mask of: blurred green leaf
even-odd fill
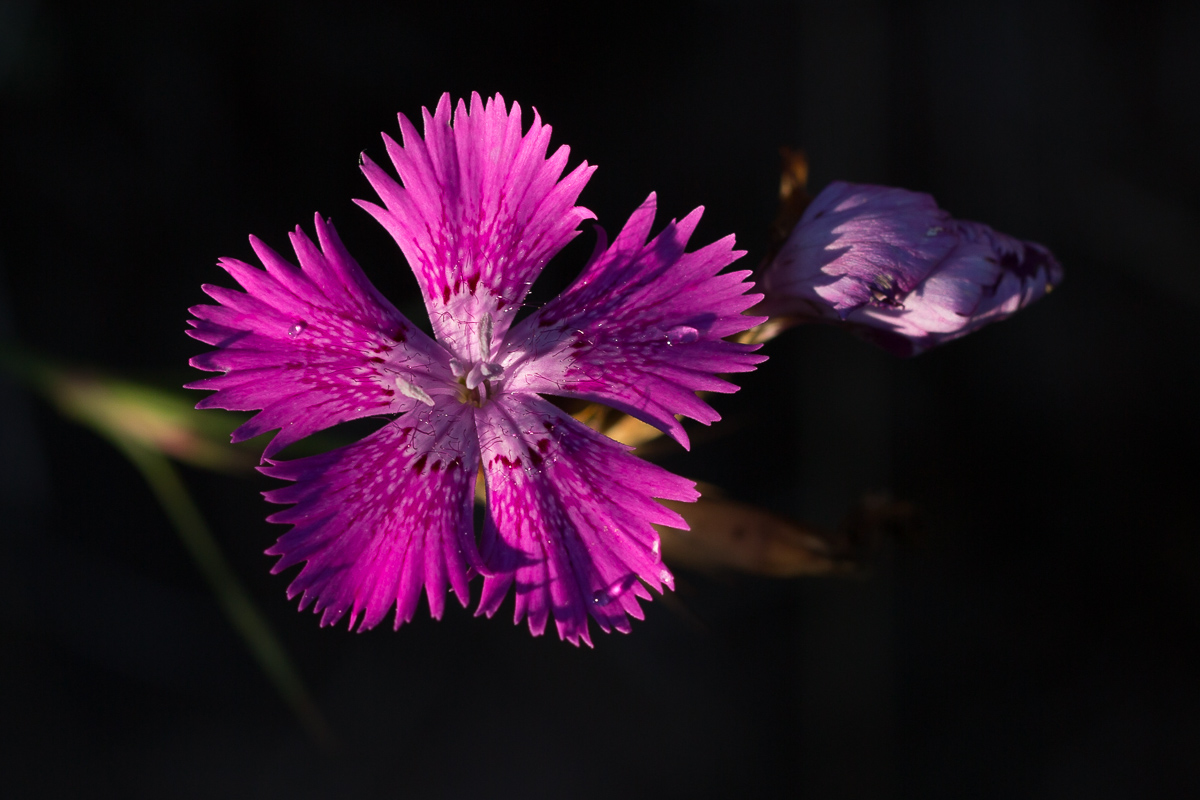
[[[263,672],[312,738],[325,747],[332,745],[332,735],[285,649],[232,570],[169,457],[199,468],[229,473],[248,473],[259,461],[251,448],[230,445],[227,434],[243,417],[227,412],[197,412],[189,395],[112,377],[89,369],[69,368],[8,343],[0,343],[0,367],[48,399],[64,416],[104,436],[135,465],[177,531],[184,546],[214,594],[233,627],[243,639]]]

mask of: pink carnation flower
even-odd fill
[[[954,220],[929,195],[897,188],[834,182],[814,199],[761,279],[766,298],[760,309],[773,315],[846,322],[898,355],[913,355],[1005,318],[1044,295],[1063,279],[1062,267],[1043,245],[1017,240],[978,223]]]
[[[432,323],[432,338],[400,314],[370,283],[327,221],[315,218],[316,244],[298,228],[290,237],[299,269],[252,236],[251,245],[266,271],[230,258],[219,262],[246,291],[204,286],[219,305],[195,306],[190,335],[219,349],[193,358],[192,366],[224,374],[195,382],[189,388],[217,390],[197,406],[260,411],[232,434],[235,442],[279,429],[265,449],[263,473],[295,483],[266,493],[268,501],[293,505],[268,519],[293,525],[267,553],[280,557],[273,571],[305,563],[288,590],[330,625],[349,613],[350,627],[372,628],[395,606],[395,627],[411,619],[423,590],[434,618],[441,618],[447,583],[466,606],[472,574],[485,576],[477,612],[492,615],[513,587],[516,619],[540,635],[552,615],[561,638],[590,643],[588,615],[604,630],[629,631],[629,617],[643,618],[638,600],[673,584],[651,523],[686,528],[683,519],[654,499],[695,500],[695,484],[635,457],[623,446],[586,427],[543,398],[543,394],[600,401],[658,427],[688,445],[678,414],[709,424],[720,417],[695,392],[737,390],[716,374],[748,371],[765,358],[724,339],[762,320],[741,314],[760,298],[748,293],[747,272],[717,273],[740,256],[730,236],[690,254],[684,248],[701,215],[700,208],[648,240],[655,209],[653,194],[639,207],[610,246],[601,238],[580,277],[557,298],[520,321],[516,319],[531,284],[592,213],[573,204],[595,168],[584,163],[562,178],[569,151],[565,145],[546,157],[551,130],[537,116],[523,135],[519,106],[472,95],[470,109],[444,95],[432,116],[423,108],[424,136],[401,114],[402,145],[383,137],[400,182],[364,156],[362,169],[383,204],[359,202],[392,234],[416,276]],[[398,416],[361,441],[324,454],[282,462],[273,458],[285,445],[346,420],[379,415]],[[475,481],[482,465],[487,487],[486,515],[478,547],[472,519]]]

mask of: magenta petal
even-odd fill
[[[449,378],[448,354],[402,315],[376,291],[342,245],[332,226],[318,216],[315,221],[320,249],[298,228],[291,238],[301,266],[296,268],[256,238],[250,240],[266,271],[230,258],[219,262],[247,291],[208,286],[204,288],[220,305],[193,306],[190,336],[220,348],[194,357],[190,364],[201,369],[225,373],[189,384],[189,388],[217,390],[197,407],[261,411],[233,434],[235,442],[275,429],[281,429],[264,451],[267,459],[299,438],[347,420],[383,413],[399,413],[412,409],[417,402],[397,390],[397,378],[416,385]]]
[[[649,239],[655,210],[653,195],[635,212],[610,248],[603,237],[582,275],[563,295],[514,328],[513,318],[546,262],[572,239],[590,212],[574,203],[593,170],[585,162],[566,175],[567,147],[548,153],[550,130],[537,116],[523,133],[520,107],[474,95],[452,113],[448,94],[432,114],[423,110],[423,135],[401,115],[402,145],[384,137],[399,181],[364,156],[363,170],[383,204],[361,203],[398,242],[420,284],[437,341],[415,329],[370,284],[327,223],[317,218],[315,243],[298,230],[291,238],[299,268],[252,238],[262,269],[233,259],[221,262],[245,290],[204,287],[217,303],[195,307],[192,336],[217,348],[191,363],[216,374],[191,385],[216,392],[198,405],[260,411],[233,434],[236,440],[280,428],[266,450],[267,459],[302,436],[356,417],[387,413],[401,416],[360,442],[329,453],[262,467],[265,474],[295,483],[266,493],[269,501],[293,506],[272,515],[270,521],[293,525],[268,552],[279,557],[275,571],[302,564],[288,591],[329,624],[346,616],[360,630],[376,626],[394,606],[396,626],[412,618],[423,591],[435,618],[443,613],[447,584],[465,604],[471,575],[485,577],[478,613],[492,615],[513,587],[516,617],[540,635],[552,616],[561,639],[590,644],[589,617],[604,631],[628,631],[644,600],[674,581],[661,562],[655,525],[686,527],[682,518],[655,499],[691,501],[698,496],[693,483],[634,457],[628,449],[587,428],[539,396],[544,392],[607,402],[688,441],[676,414],[708,423],[719,417],[696,393],[735,391],[721,375],[749,370],[764,359],[751,347],[724,341],[762,320],[742,313],[757,301],[743,272],[720,272],[739,257],[731,237],[686,253],[700,210]],[[475,547],[471,501],[482,462],[488,484],[488,505],[481,552]]]
[[[680,222],[671,221],[657,237],[647,242],[656,208],[653,193],[635,212],[610,247],[604,248],[602,239],[593,258],[569,288],[513,330],[505,362],[509,391],[549,393],[603,402],[667,431],[686,446],[688,439],[675,415],[682,414],[708,425],[720,416],[694,394],[698,391],[731,392],[737,388],[716,375],[751,370],[766,357],[754,354],[757,347],[723,340],[764,320],[741,313],[762,298],[749,292],[748,272],[719,273],[744,253],[733,250],[732,235],[689,254],[684,249],[702,214],[699,208]]]
[[[480,551],[490,574],[485,579],[478,613],[494,614],[511,586],[515,586],[515,623],[526,617],[531,631],[540,636],[552,615],[561,639],[591,644],[587,622],[589,614],[603,631],[630,631],[629,617],[643,618],[637,598],[650,599],[646,586],[661,592],[664,585],[673,589],[673,577],[660,561],[658,537],[650,523],[687,528],[681,517],[654,501],[655,497],[693,502],[698,496],[693,483],[628,454],[631,449],[599,435],[538,396],[508,394],[476,411],[488,492],[488,509]]]
[[[433,617],[441,618],[447,582],[465,606],[469,599],[468,567],[479,564],[473,536],[472,506],[479,456],[473,418],[467,407],[451,400],[431,408],[423,405],[358,443],[321,455],[273,464],[260,470],[271,476],[297,482],[293,485],[264,493],[271,502],[296,504],[269,517],[269,521],[294,525],[267,553],[280,556],[273,573],[306,561],[289,588],[289,598],[302,593],[301,609],[313,603],[323,625],[335,623],[349,611],[349,627],[363,630],[376,626],[394,605],[396,627],[412,618],[423,588]]]
[[[473,93],[469,110],[460,99],[451,124],[450,97],[444,94],[432,116],[423,109],[424,137],[400,114],[403,146],[385,136],[387,151],[404,187],[368,158],[362,168],[384,205],[359,201],[395,238],[416,275],[437,337],[461,359],[476,358],[479,350],[502,338],[531,285],[549,259],[578,234],[578,223],[595,215],[573,204],[593,171],[585,162],[562,179],[569,152],[565,145],[546,157],[551,130],[535,112],[530,129],[522,136],[520,107],[514,103],[508,111],[500,94],[484,102]],[[483,318],[490,317],[489,338],[482,335]]]

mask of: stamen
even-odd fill
[[[465,385],[468,390],[474,391],[484,380],[482,365],[477,363],[473,366],[471,370],[467,375],[465,381]]]
[[[491,354],[492,342],[494,330],[494,321],[490,313],[486,313],[480,324],[480,336],[479,340],[480,350],[480,358],[486,361]]]
[[[435,403],[432,397],[420,387],[405,380],[401,377],[397,377],[395,380],[397,388],[404,396],[418,401],[428,406],[432,407]]]

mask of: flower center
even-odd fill
[[[475,362],[469,366],[456,359],[452,359],[449,366],[457,379],[458,398],[460,402],[478,407],[482,407],[495,392],[494,384],[503,379],[503,368],[497,362],[483,361]]]

